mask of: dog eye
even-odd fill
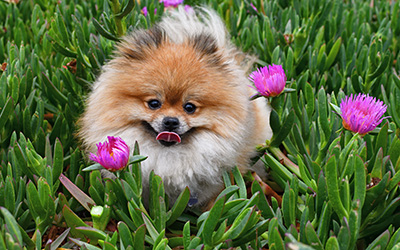
[[[147,103],[149,108],[153,110],[155,110],[161,108],[161,104],[162,105],[160,101],[155,99],[148,101],[148,103]]]
[[[197,107],[193,104],[191,103],[187,103],[185,104],[184,104],[183,108],[185,112],[189,114],[193,114],[195,112],[196,108]]]

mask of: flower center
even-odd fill
[[[344,119],[342,122],[343,127],[348,130],[352,130],[350,128],[350,126]]]
[[[361,112],[359,113],[362,115],[362,119],[363,118],[369,114],[368,110],[366,109],[359,109],[357,110]]]
[[[114,153],[114,152],[110,147],[109,149],[109,154],[113,159],[114,160],[115,160]]]

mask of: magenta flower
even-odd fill
[[[279,95],[284,90],[286,82],[286,76],[281,65],[271,65],[273,66],[268,66],[260,68],[250,74],[249,79],[254,83],[255,87],[252,88],[256,89],[260,95],[267,97],[274,97]]]
[[[383,114],[386,112],[387,106],[383,104],[383,102],[372,97],[368,95],[363,94],[359,94],[354,97],[352,93],[349,98],[347,95],[344,100],[340,104],[341,116],[343,120],[342,124],[345,129],[358,133],[362,135],[367,133],[375,129],[382,121],[386,117],[382,118]]]
[[[160,4],[162,2],[164,3],[164,7],[176,7],[180,4],[183,3],[183,0],[160,0]]]
[[[148,14],[148,10],[146,6],[142,8],[142,12],[144,16],[147,16]]]
[[[97,148],[97,155],[91,153],[89,158],[94,161],[98,163],[108,170],[113,172],[116,171],[121,170],[127,166],[129,158],[130,150],[127,144],[119,137],[107,136],[108,141],[101,143],[96,144]]]
[[[143,7],[141,11],[144,16],[145,16],[146,18],[149,13],[147,7],[145,7],[147,6]],[[155,16],[157,12],[157,8],[155,8],[154,10],[154,14]]]
[[[250,5],[257,13],[258,11],[256,7],[255,7],[253,3],[250,3]]]
[[[185,11],[189,14],[194,14],[194,11],[193,7],[192,7],[189,5],[185,5],[184,7]]]

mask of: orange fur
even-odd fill
[[[245,60],[249,58],[234,47],[220,33],[226,32],[215,14],[206,10],[210,17],[209,22],[188,16],[185,25],[192,25],[194,30],[187,30],[173,17],[166,18],[161,24],[161,29],[156,27],[148,31],[140,30],[125,38],[124,42],[118,45],[117,56],[107,64],[88,98],[86,110],[81,120],[80,135],[89,151],[95,151],[95,144],[110,135],[121,136],[131,147],[137,139],[141,148],[141,153],[150,156],[143,164],[144,185],[147,184],[148,173],[152,170],[163,178],[166,192],[173,199],[188,185],[194,195],[199,196],[199,204],[204,204],[214,197],[222,187],[222,173],[237,164],[243,171],[248,168],[250,158],[255,155],[254,146],[265,141],[271,135],[268,120],[268,109],[264,100],[249,101],[249,97],[253,94],[246,75],[247,66],[235,60],[240,58]],[[162,145],[155,139],[165,117],[174,117],[180,121],[180,127],[175,131],[183,137],[181,143],[167,147]],[[189,102],[197,106],[194,113],[187,113],[182,107]],[[148,102],[157,99],[163,104],[157,109],[150,109]],[[189,15],[181,11],[174,17],[179,19],[181,15]],[[182,36],[181,42],[175,37],[174,31]]]

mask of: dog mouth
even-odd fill
[[[156,139],[157,140],[163,145],[166,146],[171,146],[173,145],[181,142],[181,138],[180,135],[174,132],[167,131],[163,131],[157,134]]]
[[[146,129],[153,136],[155,136],[155,139],[162,145],[167,147],[175,145],[181,143],[182,139],[182,137],[189,133],[192,129],[183,134],[179,134],[175,132],[171,131],[164,131],[158,132],[147,122],[143,121],[143,125]]]

